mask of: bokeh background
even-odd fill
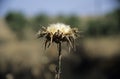
[[[0,79],[54,79],[55,72],[55,68],[57,63],[57,54],[56,45],[54,44],[48,49],[44,50],[44,40],[36,39],[36,34],[41,27],[42,26],[47,26],[51,23],[55,23],[60,22],[70,25],[72,27],[77,27],[82,32],[80,36],[76,41],[76,49],[72,50],[69,54],[68,49],[64,44],[62,47],[62,52],[63,56],[62,63],[62,70],[61,79],[120,79],[120,22],[120,0],[0,0]]]

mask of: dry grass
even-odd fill
[[[33,31],[29,29],[24,31],[24,32],[26,39],[21,41],[18,40],[14,32],[11,31],[3,20],[0,20],[0,69],[4,71],[7,69],[7,65],[9,65],[6,63],[10,62],[14,67],[13,71],[17,71],[22,68],[31,68],[33,72],[33,74],[39,74],[40,74],[40,70],[38,73],[36,73],[36,70],[39,70],[43,69],[44,65],[48,63],[49,61],[48,57],[44,54],[43,55],[44,51],[42,50],[42,46],[41,41],[39,41],[34,37],[35,35]]]
[[[119,42],[120,38],[120,37],[105,37],[107,38],[103,37],[105,38],[95,38],[97,39],[93,38],[89,38],[84,40],[84,47],[88,55],[92,57],[112,57],[119,54],[120,52],[120,40]]]
[[[41,73],[41,71],[44,67],[46,63],[47,65],[50,61],[55,59],[56,57],[57,59],[57,52],[56,54],[57,49],[55,45],[53,45],[48,49],[46,50],[46,54],[42,45],[44,44],[39,40],[35,39],[35,34],[33,30],[29,28],[24,29],[25,40],[19,41],[17,38],[15,33],[11,31],[3,20],[0,20],[0,68],[2,71],[6,71],[8,63],[9,61],[14,67],[14,71],[18,71],[18,70],[26,67],[30,67],[32,70],[32,74],[36,76],[40,75]],[[105,38],[85,38],[83,42],[84,47],[87,55],[91,57],[106,57],[110,58],[112,57],[120,54],[120,37],[107,37]],[[62,47],[63,47],[62,53],[68,56],[68,51],[64,50],[67,48],[64,44]],[[54,71],[54,65],[52,66],[50,66],[50,70],[53,71]],[[50,53],[47,53],[48,52]]]

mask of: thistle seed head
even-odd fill
[[[45,38],[46,39],[45,44],[45,49],[47,45],[48,47],[54,42],[58,44],[59,43],[66,42],[72,47],[74,46],[72,44],[74,41],[78,36],[78,29],[76,28],[72,28],[68,25],[66,25],[62,23],[58,23],[54,24],[51,24],[47,27],[43,27],[39,30],[37,34],[38,38]]]

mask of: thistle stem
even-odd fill
[[[60,79],[61,71],[61,57],[62,59],[61,50],[61,43],[59,43],[58,46],[58,66],[56,68],[56,72],[55,79]]]

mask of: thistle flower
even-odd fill
[[[45,49],[47,45],[48,48],[53,42],[54,42],[58,44],[59,43],[66,42],[71,46],[69,47],[73,48],[74,41],[76,38],[77,36],[78,38],[78,29],[76,28],[72,28],[68,25],[66,25],[62,23],[58,23],[54,24],[51,24],[47,27],[42,27],[42,30],[41,28],[37,34],[38,38],[45,38]]]
[[[77,36],[78,38],[78,29],[76,28],[72,28],[68,25],[62,24],[63,23],[59,23],[55,24],[51,24],[47,27],[42,27],[42,29],[40,29],[37,35],[38,35],[38,38],[45,38],[45,50],[47,45],[48,48],[54,41],[57,45],[58,47],[58,67],[56,68],[56,72],[55,79],[60,79],[61,67],[61,56],[62,58],[61,51],[61,43],[63,42],[67,42],[72,49],[73,47],[74,41],[76,38]]]

